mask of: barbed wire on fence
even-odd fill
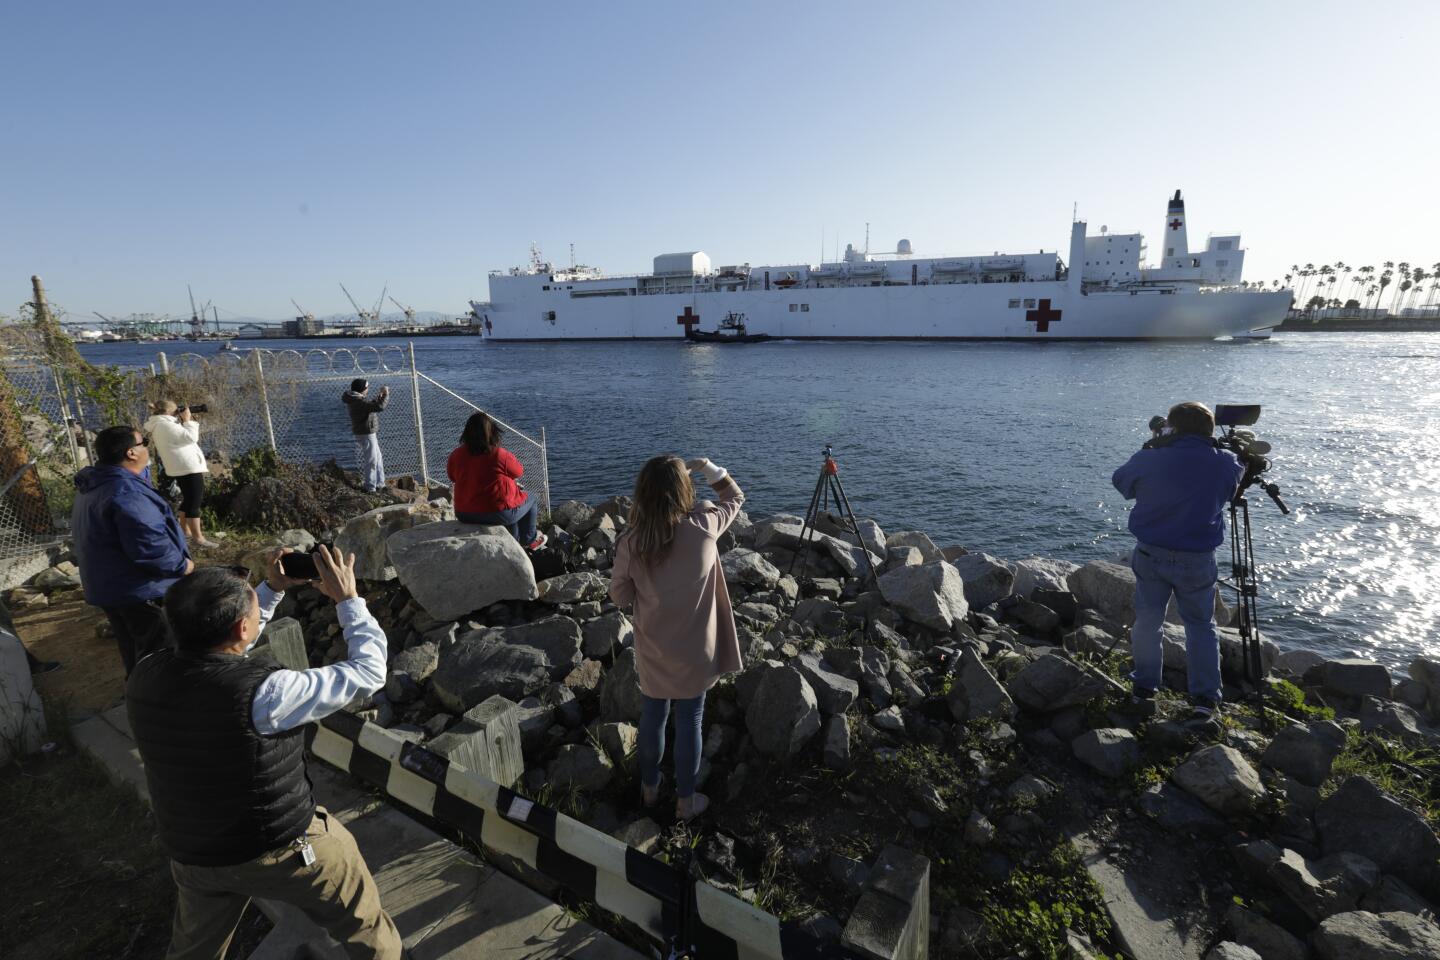
[[[191,353],[159,354],[149,370],[134,370],[126,381],[132,425],[142,428],[154,403],[162,399],[207,409],[198,415],[202,449],[231,463],[252,449],[271,447],[282,460],[314,463],[333,458],[344,467],[355,468],[357,460],[351,424],[341,397],[354,378],[365,377],[372,392],[388,386],[389,398],[380,419],[379,437],[388,478],[408,475],[423,483],[448,483],[445,466],[450,452],[457,446],[467,418],[482,408],[415,367],[411,349],[391,344],[383,347],[226,351],[207,356]],[[52,531],[64,528],[73,494],[72,473],[89,463],[88,438],[109,424],[42,361],[9,358],[0,370],[11,388],[24,425],[24,445],[36,460],[31,468],[50,496],[47,508],[17,495],[23,476],[0,499],[0,562],[40,550],[53,542]],[[548,462],[544,430],[536,437],[496,418],[505,433],[505,446],[525,467],[524,485],[539,502],[541,513],[550,511]]]

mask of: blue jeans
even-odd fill
[[[1159,688],[1163,672],[1162,629],[1170,597],[1175,596],[1186,634],[1187,682],[1190,695],[1219,702],[1221,698],[1221,676],[1219,640],[1214,621],[1215,592],[1218,573],[1214,552],[1177,551],[1138,543],[1132,554],[1131,565],[1136,577],[1135,620],[1131,633],[1132,653],[1136,667],[1130,677],[1136,686],[1151,690]]]
[[[659,766],[664,750],[667,718],[674,704],[676,735],[674,746],[677,797],[684,799],[694,794],[701,756],[702,737],[701,732],[705,694],[695,698],[671,701],[644,696],[637,744],[642,785],[657,788],[661,779]]]
[[[365,491],[372,492],[385,486],[385,473],[382,453],[377,433],[354,435],[357,464],[362,480]]]
[[[525,493],[525,500],[518,506],[505,510],[489,513],[465,513],[457,512],[456,517],[462,522],[468,523],[505,526],[516,539],[524,546],[528,546],[535,541],[537,534],[537,501]]]

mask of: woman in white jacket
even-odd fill
[[[176,481],[182,491],[182,501],[177,514],[181,527],[192,546],[212,546],[202,534],[200,514],[204,488],[204,479],[209,469],[199,442],[200,427],[188,407],[180,408],[177,416],[177,406],[173,401],[163,400],[154,404],[153,413],[143,428],[151,437],[167,475]]]

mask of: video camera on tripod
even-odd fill
[[[1269,496],[1283,514],[1288,515],[1288,508],[1281,498],[1279,485],[1272,483],[1259,483],[1260,476],[1270,469],[1271,463],[1267,456],[1273,449],[1268,442],[1257,439],[1254,431],[1239,428],[1252,426],[1260,419],[1261,405],[1219,404],[1214,409],[1215,425],[1226,429],[1217,437],[1211,438],[1211,443],[1217,448],[1226,450],[1234,454],[1246,470],[1235,493],[1238,500],[1253,484]],[[1156,449],[1169,445],[1179,435],[1173,431],[1165,418],[1157,415],[1151,418],[1148,425],[1153,437],[1142,446],[1146,449]]]

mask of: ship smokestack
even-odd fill
[[[1181,196],[1181,191],[1177,189],[1168,204],[1165,225],[1162,232],[1164,253],[1163,268],[1182,269],[1189,266],[1188,255],[1188,243],[1184,202]]]

